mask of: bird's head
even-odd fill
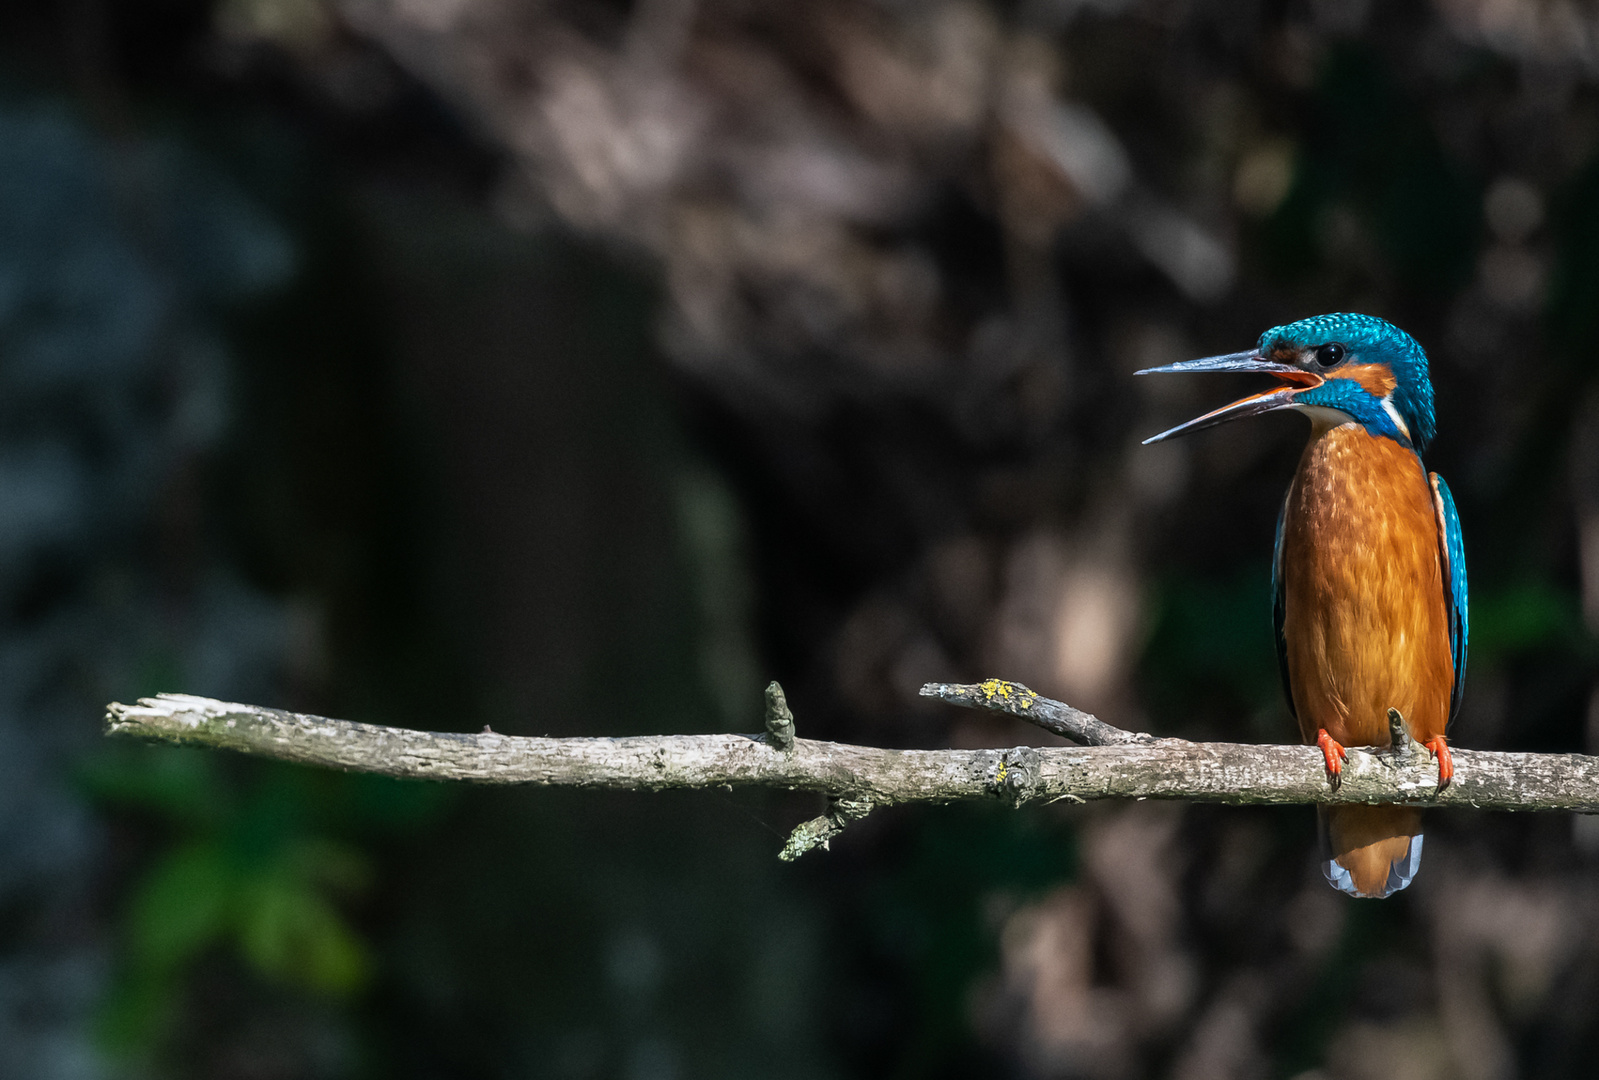
[[[1339,425],[1352,420],[1363,424],[1372,434],[1392,438],[1421,453],[1434,434],[1433,394],[1425,352],[1411,336],[1384,320],[1369,315],[1344,313],[1316,316],[1267,330],[1252,350],[1167,365],[1138,372],[1144,374],[1175,372],[1266,372],[1282,380],[1277,387],[1244,398],[1145,440],[1148,444],[1243,417],[1284,409],[1296,409]]]

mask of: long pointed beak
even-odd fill
[[[1182,362],[1138,371],[1138,375],[1169,373],[1212,372],[1259,372],[1272,374],[1297,384],[1251,395],[1144,440],[1147,445],[1190,432],[1212,427],[1226,422],[1292,406],[1297,392],[1321,384],[1322,378],[1300,368],[1265,359],[1257,351],[1251,350]]]

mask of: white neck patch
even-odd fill
[[[1397,427],[1404,435],[1407,440],[1413,441],[1411,433],[1393,402],[1391,394],[1381,399],[1384,409]]]

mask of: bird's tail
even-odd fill
[[[1318,809],[1318,822],[1322,849],[1324,874],[1332,887],[1356,897],[1382,898],[1407,887],[1418,872],[1422,848],[1419,809],[1391,806],[1343,805]]]

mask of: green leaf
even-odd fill
[[[224,935],[229,919],[232,895],[236,887],[235,873],[219,844],[209,840],[187,843],[162,857],[137,888],[129,911],[128,934],[135,965],[148,971],[165,972],[173,970]]]
[[[260,877],[241,898],[239,935],[241,949],[248,960],[267,975],[325,993],[345,994],[360,988],[366,980],[369,964],[365,949],[332,906],[304,878],[281,872]]]

